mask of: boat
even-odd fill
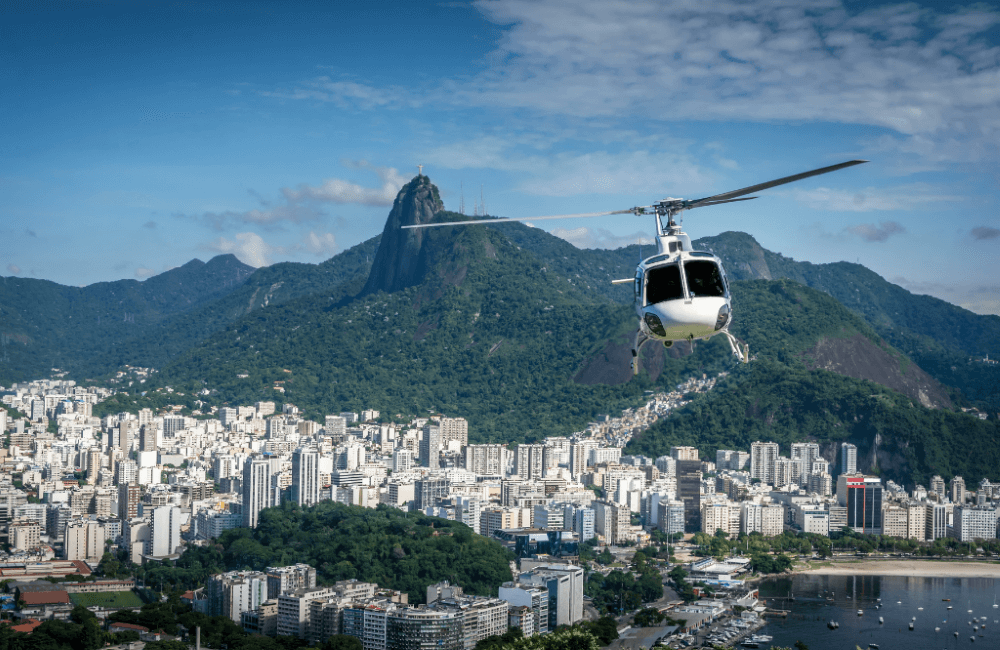
[[[953,607],[949,605],[948,607],[947,605],[947,610],[951,610]]]
[[[949,598],[943,598],[942,601],[945,602],[950,602],[951,599]]]
[[[940,631],[940,627],[935,627],[935,632],[939,632]]]
[[[862,616],[863,614],[863,610],[860,609],[856,611],[858,616]]]
[[[910,622],[908,626],[910,631],[914,630],[914,623],[912,622]]]
[[[741,644],[743,647],[750,648],[759,648],[759,643],[757,642],[752,641],[748,640],[744,640]]]
[[[867,647],[873,650],[879,650],[879,645],[875,643],[869,643]]]
[[[883,617],[879,617],[879,623],[882,624],[884,623]]]
[[[918,611],[923,611],[924,608],[922,607],[918,607]]]

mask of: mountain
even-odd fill
[[[491,228],[434,228],[423,232],[420,254],[425,261],[420,284],[389,293],[380,291],[338,304],[322,292],[250,313],[164,366],[149,389],[166,385],[185,394],[205,386],[219,390],[213,400],[238,403],[276,397],[296,404],[312,417],[348,409],[375,408],[390,416],[435,411],[469,417],[474,439],[505,441],[571,431],[601,413],[634,404],[653,383],[648,377],[616,385],[574,383],[583,361],[606,345],[608,338],[626,336],[635,325],[629,309],[593,295],[561,275],[549,271],[537,259]],[[686,357],[657,376],[657,382],[675,382],[693,373],[708,372],[730,366],[727,351],[713,344],[716,353]],[[399,258],[376,256],[391,265]],[[437,218],[448,219],[461,215],[439,213]]]
[[[763,250],[749,236],[733,232],[702,241],[725,259],[734,297],[734,334],[747,341],[756,360],[745,366],[736,364],[724,340],[644,348],[643,373],[633,379],[627,363],[635,322],[629,289],[608,281],[632,275],[641,250],[636,245],[615,251],[582,251],[542,231],[516,223],[399,231],[398,225],[468,219],[443,210],[431,180],[420,175],[399,193],[382,235],[319,265],[279,265],[254,272],[241,286],[215,301],[170,317],[152,334],[120,346],[121,358],[167,359],[140,392],[119,395],[95,408],[95,414],[180,403],[194,409],[196,397],[217,406],[273,399],[296,403],[310,419],[341,410],[377,409],[391,420],[435,411],[469,418],[471,441],[528,441],[581,429],[595,416],[642,403],[648,390],[668,388],[693,375],[729,371],[729,377],[714,391],[634,440],[629,449],[658,454],[680,439],[701,446],[746,446],[744,438],[757,435],[782,442],[805,439],[821,441],[828,453],[839,439],[853,439],[871,457],[870,467],[900,481],[919,480],[941,454],[948,471],[963,472],[967,480],[997,479],[991,441],[976,447],[979,439],[997,439],[995,418],[985,422],[952,410],[969,395],[924,369],[892,341],[920,341],[945,355],[963,351],[952,338],[940,343],[932,336],[941,318],[951,327],[973,328],[993,322],[960,309],[917,298],[856,265],[808,265]],[[878,315],[904,314],[890,324]]]
[[[389,293],[419,284],[433,262],[427,258],[431,248],[423,245],[429,231],[422,229],[403,229],[402,226],[430,223],[444,208],[437,189],[426,176],[419,175],[409,183],[403,186],[397,196],[382,233],[380,245],[370,274],[362,292],[365,296],[380,291]]]
[[[0,382],[47,375],[51,368],[73,368],[87,357],[104,353],[115,343],[134,336],[168,317],[211,303],[244,283],[253,270],[232,255],[220,255],[206,263],[196,259],[184,265],[143,281],[125,280],[98,283],[84,287],[63,286],[53,282],[28,278],[4,277],[0,285]]]
[[[141,282],[129,280],[91,285],[81,288],[63,286],[47,281],[6,278],[0,289],[0,324],[4,346],[0,351],[0,383],[44,376],[55,366],[81,378],[106,375],[125,365],[159,368],[184,351],[251,311],[313,293],[340,291],[340,299],[357,294],[370,269],[379,244],[378,236],[340,253],[321,264],[281,263],[254,270],[231,255],[220,255],[206,263],[196,260]]]
[[[825,292],[866,320],[880,336],[943,384],[957,389],[965,399],[990,412],[1000,412],[1000,368],[982,363],[978,360],[987,355],[994,357],[1000,356],[1000,316],[980,315],[933,297],[913,294],[860,265],[851,263],[816,264],[795,261],[765,249],[746,233],[727,232],[715,237],[698,239],[695,245],[714,252],[723,259],[729,276],[734,279],[789,279]]]

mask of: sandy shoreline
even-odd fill
[[[854,561],[820,562],[796,566],[792,572],[799,574],[824,575],[869,575],[915,577],[1000,578],[1000,564],[991,562],[971,562],[928,560],[889,560],[868,559]]]

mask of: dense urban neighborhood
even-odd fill
[[[423,647],[470,649],[501,635],[550,637],[568,626],[591,626],[589,634],[628,647],[693,643],[707,625],[715,625],[711,643],[726,645],[752,636],[765,613],[750,575],[790,569],[789,554],[822,557],[848,551],[956,552],[997,539],[996,486],[985,480],[967,488],[960,476],[911,489],[858,472],[858,448],[844,441],[828,459],[817,443],[754,442],[748,450],[717,450],[714,459],[703,459],[697,448],[677,446],[660,458],[624,455],[621,450],[636,435],[714,386],[718,377],[691,378],[668,393],[650,394],[645,405],[599,419],[574,435],[515,445],[469,443],[469,423],[457,413],[391,421],[376,411],[331,413],[321,422],[305,419],[293,404],[264,401],[181,416],[180,407],[93,416],[94,407],[115,393],[115,382],[142,382],[149,369],[129,369],[106,387],[85,387],[61,378],[3,387],[3,501],[7,546],[0,567],[7,589],[3,609],[15,632],[31,632],[48,621],[100,620],[109,639],[159,643],[197,635],[197,644],[224,644],[225,633],[294,639],[314,646],[342,636],[357,638],[365,650]],[[219,616],[232,622],[230,632],[210,631]],[[172,608],[166,617],[151,614],[166,603]],[[184,625],[183,612],[202,616]]]

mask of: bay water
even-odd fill
[[[768,618],[768,624],[758,633],[773,636],[773,642],[760,646],[791,646],[800,639],[811,650],[866,650],[870,644],[877,644],[880,650],[933,650],[965,648],[976,649],[988,648],[1000,650],[1000,607],[994,608],[995,603],[1000,605],[1000,581],[992,578],[927,578],[923,577],[795,575],[766,581],[760,584],[760,596],[770,609],[789,610],[788,618]],[[832,620],[840,624],[838,629],[830,630],[827,625]]]

